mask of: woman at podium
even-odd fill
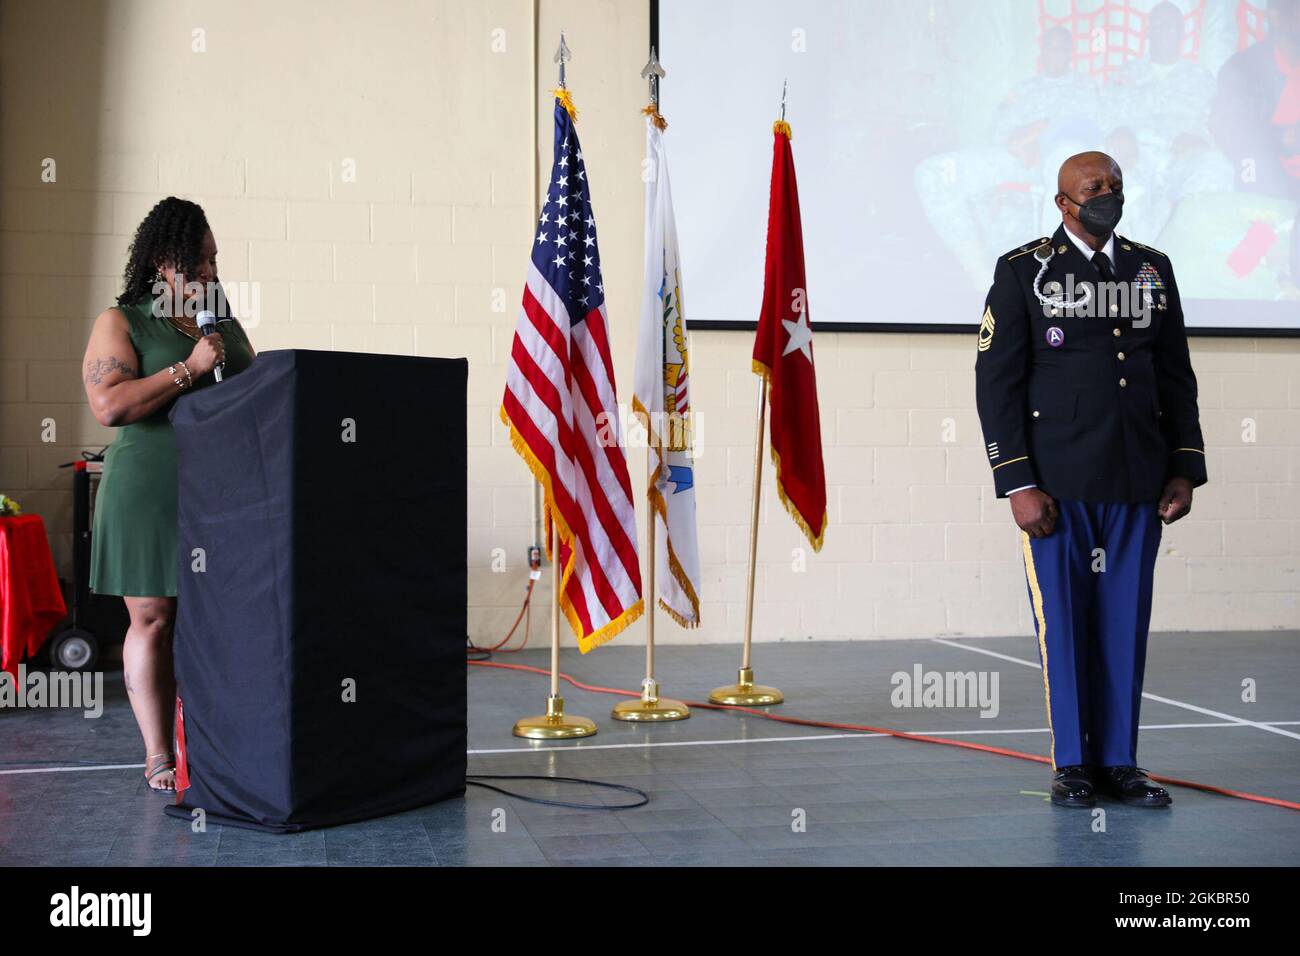
[[[200,205],[171,196],[155,205],[136,230],[124,272],[124,290],[116,305],[98,315],[84,355],[83,376],[87,397],[97,422],[120,429],[108,452],[97,499],[92,532],[90,587],[96,593],[122,595],[131,618],[124,645],[124,683],[145,744],[147,785],[159,792],[175,790],[175,763],[172,740],[176,691],[171,650],[177,591],[177,449],[168,412],[179,395],[214,384],[217,369],[224,378],[249,367],[256,354],[240,323],[229,314],[218,278],[216,242]],[[216,330],[204,335],[203,324],[214,322]]]

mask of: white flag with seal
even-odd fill
[[[684,627],[696,627],[700,621],[699,586],[700,578],[696,516],[687,330],[684,315],[676,229],[661,120],[656,112],[648,112],[647,127],[645,276],[634,381],[633,408],[645,427],[656,466],[650,480],[649,499],[655,515],[655,580],[660,606]]]

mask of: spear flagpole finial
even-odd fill
[[[657,111],[659,103],[659,82],[661,78],[666,76],[666,72],[659,63],[656,50],[652,45],[649,58],[639,76],[648,80],[649,84],[651,102]]]
[[[554,62],[559,63],[559,84],[560,88],[566,88],[566,70],[565,65],[568,60],[572,59],[572,54],[565,41],[564,33],[562,29],[559,45],[554,56]]]
[[[780,118],[772,126],[774,134],[782,135],[789,139],[792,135],[790,126],[785,118],[786,114],[786,104],[788,81],[783,79],[781,102]]]
[[[559,66],[559,80],[558,87],[553,92],[572,120],[576,121],[578,113],[574,105],[566,84],[566,62],[571,59],[573,55],[565,40],[564,30],[561,30],[560,41],[553,59]]]

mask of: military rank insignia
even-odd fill
[[[1135,285],[1141,288],[1163,290],[1165,287],[1159,274],[1150,262],[1144,261],[1141,266],[1135,278]]]
[[[986,307],[985,313],[983,315],[979,329],[978,340],[978,351],[982,352],[987,350],[991,345],[995,330],[995,319],[990,307]]]

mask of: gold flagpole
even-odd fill
[[[552,566],[551,646],[551,678],[550,693],[546,702],[546,714],[520,718],[514,725],[513,732],[515,736],[536,739],[559,739],[591,736],[597,732],[596,724],[587,717],[565,715],[564,700],[559,691],[560,631],[560,591],[559,548],[554,536],[554,523],[551,519],[547,538],[553,543]]]
[[[555,560],[560,549],[553,542],[554,555],[552,561],[551,645],[550,699],[559,698],[559,653],[560,603],[559,598],[561,583],[559,561]],[[552,519],[549,532],[554,535],[554,523]]]
[[[647,472],[648,476],[647,501],[647,560],[648,588],[646,593],[650,603],[647,613],[646,678],[650,680],[653,676],[655,617],[656,559],[657,532],[655,521],[656,516],[653,501],[653,487],[655,468],[655,450],[647,444]]]
[[[754,684],[751,656],[758,530],[760,511],[761,477],[765,431],[768,381],[765,373],[760,378],[754,464],[745,630],[743,642],[742,658],[737,683],[716,688],[710,693],[709,700],[713,703],[747,706],[761,706],[781,703],[784,699],[782,692],[774,687]]]
[[[641,698],[622,701],[613,708],[612,718],[626,721],[664,721],[685,719],[691,715],[685,702],[659,696],[659,685],[654,676],[654,643],[656,608],[656,561],[657,517],[654,496],[654,476],[657,469],[656,451],[648,442],[647,447],[648,484],[647,491],[647,568],[648,584],[645,596],[647,607],[645,614],[647,626],[646,675],[642,682]]]
[[[663,721],[684,719],[690,716],[689,708],[681,701],[660,697],[658,683],[654,676],[656,597],[656,573],[657,519],[655,501],[655,475],[663,456],[663,433],[658,436],[658,447],[647,441],[647,566],[648,587],[644,595],[648,604],[645,614],[647,628],[646,643],[646,673],[642,683],[642,690],[640,699],[622,701],[613,708],[612,715],[614,719],[629,721]],[[659,82],[666,74],[657,60],[656,50],[652,45],[649,59],[640,75],[649,81],[650,104],[654,114],[649,118],[652,123],[658,120]],[[648,437],[655,434],[648,414],[645,422]],[[661,333],[661,360],[663,337]]]
[[[555,539],[554,521],[550,518],[547,539],[552,545],[551,668],[550,694],[547,699],[545,714],[521,718],[514,724],[513,735],[535,739],[559,739],[591,736],[598,731],[593,720],[578,716],[566,716],[563,697],[559,693],[560,619],[560,598],[561,582],[559,564],[559,546]],[[565,62],[572,57],[561,32],[560,44],[554,59],[559,65],[560,88],[565,89]]]

